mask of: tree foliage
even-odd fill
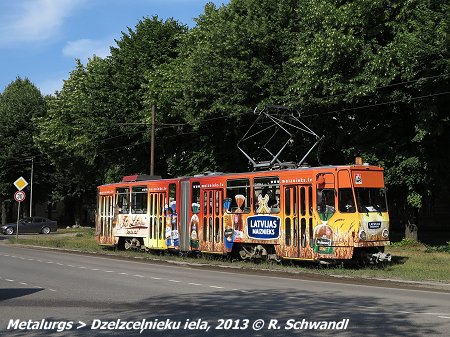
[[[418,210],[432,193],[449,192],[448,185],[441,182],[450,179],[448,117],[450,65],[450,6],[445,0],[360,0],[232,0],[222,8],[208,3],[192,29],[171,19],[163,21],[155,17],[141,19],[133,29],[128,28],[111,49],[111,56],[104,59],[94,57],[85,65],[78,62],[60,92],[47,99],[47,112],[33,113],[40,131],[33,139],[53,165],[54,198],[62,199],[68,196],[79,198],[94,192],[96,184],[116,180],[124,174],[148,172],[150,108],[157,106],[156,135],[157,173],[166,176],[193,174],[208,170],[239,171],[247,169],[246,159],[236,150],[236,144],[255,119],[254,107],[269,104],[283,104],[298,112],[302,120],[327,138],[320,153],[321,163],[350,163],[357,154],[373,164],[379,164],[386,168],[386,181],[395,200]],[[288,160],[297,160],[310,145],[303,145],[299,136],[294,145],[287,149]],[[10,95],[6,89],[0,99],[4,107],[3,97]],[[3,119],[6,110],[0,106]]]
[[[4,203],[11,200],[15,189],[13,182],[22,175],[29,182],[31,162],[26,160],[39,155],[38,151],[33,141],[33,135],[37,133],[36,125],[32,122],[33,118],[43,116],[46,110],[46,106],[45,101],[37,87],[27,79],[18,78],[9,84],[0,96],[0,202],[2,205],[2,224],[6,221],[6,213],[7,207]],[[40,176],[46,176],[42,166],[38,171]],[[39,161],[37,163],[39,167]]]

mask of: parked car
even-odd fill
[[[19,220],[18,229],[19,234],[26,233],[38,233],[47,234],[57,231],[57,221],[53,221],[49,219],[41,217],[36,216],[34,217],[30,217],[24,218]],[[0,227],[3,234],[11,235],[16,233],[17,223],[9,223],[4,226]]]

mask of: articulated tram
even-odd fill
[[[147,176],[126,176],[118,183],[98,186],[98,205],[96,223],[96,239],[100,245],[132,249],[171,251],[184,254],[207,253],[239,256],[243,259],[295,259],[327,262],[366,258],[376,262],[390,259],[390,255],[384,254],[384,247],[389,244],[389,220],[384,183],[383,168],[371,165],[359,163],[354,165],[310,167],[228,174],[220,173],[208,173],[198,176],[169,179]]]

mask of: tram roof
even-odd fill
[[[320,166],[312,167],[308,166],[276,170],[242,172],[228,173],[220,172],[205,172],[205,173],[192,176],[184,176],[172,178],[165,178],[150,176],[142,176],[136,175],[126,176],[119,182],[105,184],[100,186],[121,185],[137,185],[140,183],[148,182],[161,183],[167,183],[185,180],[201,180],[218,177],[242,178],[248,176],[254,177],[255,176],[270,176],[291,174],[295,172],[295,171],[303,173],[310,171],[311,173],[330,170],[344,169],[362,171],[368,170],[373,171],[383,171],[382,167],[366,164],[358,165],[360,164],[349,164],[347,165],[338,165]],[[143,179],[139,179],[140,176]]]

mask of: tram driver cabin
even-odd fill
[[[146,176],[125,176],[121,182],[98,186],[98,205],[96,223],[96,238],[99,244],[127,249],[158,250],[187,254],[206,253],[239,256],[243,259],[255,258],[312,260],[325,262],[355,259],[368,259],[374,262],[390,260],[390,256],[384,253],[384,247],[389,244],[389,220],[382,168],[358,162],[354,165],[310,167],[258,172],[228,174],[212,173],[191,177],[168,179]]]

